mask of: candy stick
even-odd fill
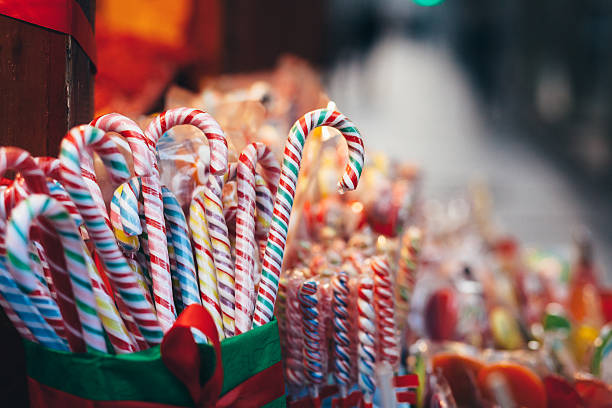
[[[358,310],[359,314],[358,323],[358,384],[363,396],[364,406],[372,408],[372,400],[375,389],[374,375],[375,357],[375,339],[376,335],[375,314],[373,303],[373,280],[368,276],[364,276],[360,282],[358,290]]]
[[[149,270],[152,276],[155,305],[155,309],[160,326],[164,332],[170,328],[176,319],[176,314],[172,294],[172,288],[165,225],[163,218],[163,206],[158,166],[154,156],[155,142],[149,147],[147,138],[139,127],[131,120],[119,114],[112,113],[95,119],[90,124],[104,130],[117,132],[126,138],[132,151],[134,163],[134,170],[137,176],[141,177],[144,205],[148,243],[147,250],[153,256],[149,256]]]
[[[4,264],[4,256],[0,264],[0,290],[2,302],[0,304],[4,309],[11,321],[15,320],[15,314],[27,329],[27,333],[23,328],[18,322],[15,326],[21,335],[26,338],[37,341],[44,346],[55,350],[70,351],[67,344],[46,321],[27,295],[20,290]]]
[[[140,248],[140,244],[138,234],[142,233],[142,229],[139,216],[139,204],[132,185],[137,182],[137,178],[132,178],[126,183],[122,184],[114,191],[110,206],[110,218],[116,240],[119,246],[126,256],[126,260],[135,274],[137,280],[144,293],[147,300],[150,304],[154,304],[150,293],[149,286],[145,279],[142,264],[136,260],[136,256],[137,252]]]
[[[217,277],[212,252],[212,247],[209,236],[206,218],[205,204],[200,196],[196,195],[191,202],[189,214],[189,225],[191,230],[195,253],[200,290],[200,294],[203,306],[209,311],[217,327],[219,333],[220,339],[224,338],[225,334],[219,301],[217,285]]]
[[[322,383],[324,379],[323,366],[323,357],[321,351],[321,343],[323,340],[324,333],[321,329],[321,321],[318,308],[319,304],[318,286],[317,282],[312,280],[303,282],[299,290],[299,299],[302,317],[303,339],[303,360],[305,376],[310,384],[310,392],[316,406],[320,406],[319,395],[319,387]]]
[[[394,299],[394,294],[391,279],[391,273],[388,261],[382,257],[376,257],[371,260],[370,266],[374,277],[374,297],[376,308],[376,319],[378,326],[378,343],[380,354],[380,360],[388,362],[395,371],[399,360],[399,347],[396,329]]]
[[[185,306],[195,303],[200,304],[198,286],[187,224],[179,203],[170,190],[162,185],[162,190],[166,223],[170,226],[166,230],[169,253],[173,255],[171,261],[172,274],[178,278],[181,303]],[[142,233],[139,216],[138,201],[142,185],[138,177],[131,179],[124,187],[121,192],[116,191],[115,196],[121,196],[111,208],[111,219],[117,217],[112,214],[118,208],[120,212],[119,223],[124,232],[115,231],[123,247],[129,247],[133,250],[137,250],[138,246],[129,242],[130,235],[134,235]],[[142,270],[141,266],[132,265],[142,275]],[[174,303],[178,300],[175,295]]]
[[[162,189],[164,208],[164,213],[169,231],[172,237],[171,242],[174,252],[176,263],[176,274],[179,280],[182,302],[185,307],[194,304],[201,304],[196,276],[196,272],[188,227],[183,211],[176,198],[169,189],[162,185]]]
[[[155,118],[149,125],[145,132],[150,147],[156,146],[157,142],[165,132],[175,126],[189,124],[199,128],[205,135],[208,141],[210,150],[210,174],[209,178],[216,176],[220,176],[227,171],[227,142],[222,130],[216,121],[207,113],[199,110],[186,108],[178,108],[166,111]],[[209,232],[212,240],[217,241],[218,226],[214,219],[209,219]],[[219,211],[217,207],[208,202],[206,209]],[[215,248],[221,246],[221,244],[213,243],[213,256],[215,256]],[[148,240],[152,239],[150,232]],[[219,258],[218,254],[215,259]]]
[[[257,209],[256,213],[255,230],[255,237],[259,244],[260,255],[258,259],[263,260],[268,234],[273,213],[274,197],[263,177],[256,173],[255,178],[256,204]]]
[[[6,261],[4,251],[0,256],[0,305],[11,322],[22,337],[34,342],[37,342],[36,338],[28,328],[26,324],[19,316],[8,300],[3,295],[3,293],[7,293],[7,295],[10,299],[9,288],[16,289],[15,283],[10,276],[6,267]],[[4,218],[0,218],[0,235],[5,236],[5,223]],[[18,294],[22,299],[24,298],[23,294],[19,290]],[[6,282],[7,278],[11,280],[10,282]],[[42,316],[39,316],[42,320]]]
[[[343,400],[347,397],[348,389],[350,385],[351,368],[350,347],[350,324],[348,307],[350,291],[348,274],[344,271],[340,271],[331,281],[333,293],[333,300],[332,304],[334,332],[333,336],[334,364],[334,378],[340,389],[340,396]]]
[[[346,166],[345,172],[339,185],[339,191],[343,192],[355,189],[362,171],[364,160],[364,151],[362,138],[354,124],[341,113],[327,109],[319,109],[306,114],[295,123],[290,132],[285,148],[281,176],[274,206],[274,217],[270,228],[267,245],[262,266],[262,277],[258,290],[258,294],[253,325],[260,326],[266,324],[272,319],[274,307],[282,265],[290,217],[298,176],[303,147],[307,137],[314,128],[321,126],[332,126],[340,131],[348,144],[349,160]]]
[[[160,137],[168,130],[176,125],[190,124],[200,129],[205,135],[208,141],[210,150],[210,175],[203,194],[200,198],[204,204],[208,223],[207,227],[213,250],[212,254],[215,262],[216,273],[219,278],[221,299],[224,322],[224,329],[230,337],[233,333],[233,308],[234,304],[233,285],[233,272],[230,267],[232,258],[229,254],[229,240],[227,236],[227,228],[222,216],[221,195],[222,182],[216,178],[223,175],[227,169],[227,144],[224,134],[217,122],[207,113],[198,110],[185,108],[179,108],[166,111],[154,119],[145,132],[151,146],[155,146]]]
[[[63,187],[60,183],[61,177],[61,164],[59,159],[51,157],[36,157],[34,160],[46,177],[53,180],[48,180],[47,184],[49,189],[50,196],[58,201],[67,209],[77,226],[81,226],[83,221],[78,210]]]
[[[129,353],[139,351],[138,345],[127,329],[119,313],[111,296],[106,292],[106,288],[92,258],[86,247],[84,245],[83,250],[86,257],[86,264],[92,287],[96,301],[96,309],[101,320],[103,326],[115,352],[119,354]]]
[[[62,164],[62,174],[65,188],[81,212],[92,240],[119,298],[128,308],[130,313],[122,313],[124,320],[129,321],[129,317],[133,317],[142,334],[130,328],[135,339],[142,345],[142,335],[150,344],[158,344],[161,340],[163,333],[153,311],[152,307],[147,301],[142,289],[128,264],[118,248],[113,235],[106,223],[100,220],[101,214],[92,198],[91,194],[83,184],[80,169],[80,159],[90,157],[89,149],[97,150],[105,164],[112,179],[117,182],[123,182],[130,176],[124,159],[110,138],[101,130],[88,126],[80,126],[70,130],[61,143],[60,160]]]
[[[62,245],[66,268],[65,273],[69,275],[80,324],[83,339],[89,349],[106,353],[107,349],[100,320],[96,312],[96,305],[95,298],[88,275],[82,240],[77,228],[66,209],[58,202],[49,196],[34,194],[26,198],[12,211],[7,227],[6,238],[11,244],[7,249],[7,255],[9,262],[9,269],[17,282],[29,292],[37,291],[38,287],[28,276],[32,276],[28,251],[30,234],[30,229],[37,217],[43,217],[51,223],[57,232]],[[66,321],[68,330],[75,330],[78,326]]]
[[[32,260],[32,270],[41,283],[47,286],[52,297],[57,303],[57,293],[53,281],[52,272],[47,260],[45,251],[42,245],[37,241],[31,241],[29,247],[28,245],[30,259]]]
[[[302,362],[303,360],[302,349],[303,345],[302,326],[302,319],[299,296],[300,281],[304,278],[301,276],[291,276],[287,285],[287,308],[285,330],[285,350],[286,355],[285,368],[286,378],[290,387],[289,390],[290,394],[295,394],[299,388],[305,384],[305,376]]]
[[[416,275],[418,270],[418,264],[422,239],[422,232],[420,228],[411,225],[406,231],[402,238],[402,246],[400,252],[400,256],[398,268],[398,285],[400,304],[403,309],[407,309],[412,293],[416,279]]]
[[[222,177],[209,175],[207,183],[197,194],[198,199],[204,204],[207,227],[212,247],[212,252],[216,274],[216,280],[221,310],[223,314],[223,325],[226,338],[235,335],[235,298],[234,263],[231,256],[231,249],[227,225],[224,218],[222,201],[223,181]]]
[[[47,321],[61,338],[68,339],[70,346],[73,350],[84,350],[85,345],[80,335],[80,324],[74,304],[71,287],[64,273],[65,265],[61,252],[61,248],[56,241],[55,234],[49,231],[47,222],[43,220],[38,224],[43,228],[42,233],[37,227],[33,234],[35,240],[43,239],[46,248],[53,259],[46,258],[57,273],[55,283],[64,291],[62,296],[57,296],[59,307],[45,284],[46,280],[50,278],[51,272],[47,270],[46,277],[43,281],[37,280],[38,287],[36,292],[31,299],[35,299],[34,305],[39,308]],[[6,217],[16,204],[31,192],[49,194],[46,177],[29,153],[21,149],[13,147],[1,147],[0,152],[0,175],[9,169],[13,169],[19,172],[19,177],[7,188],[2,191],[2,215]],[[34,272],[43,271],[38,276],[45,276],[45,272],[41,261],[33,265]],[[64,314],[67,323],[73,330],[66,331],[60,308]],[[32,255],[37,258],[36,249],[32,247]],[[0,239],[3,249],[5,243],[3,235]],[[55,285],[51,285],[51,289],[56,290]]]
[[[256,166],[259,162],[269,183],[274,186],[278,181],[280,170],[271,150],[261,143],[252,143],[247,145],[240,155],[237,170],[238,211],[236,217],[236,262],[235,266],[236,326],[236,332],[240,334],[250,330],[252,322],[252,316],[254,305],[254,275],[255,261],[254,257],[258,249],[255,242],[255,210],[256,206],[255,177]]]

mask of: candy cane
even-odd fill
[[[155,146],[162,135],[171,128],[178,125],[190,124],[200,129],[205,135],[208,141],[210,149],[210,172],[209,179],[203,192],[200,196],[200,200],[204,204],[207,221],[207,227],[213,251],[215,272],[219,278],[220,288],[216,291],[221,293],[221,304],[223,309],[224,329],[229,337],[233,334],[233,272],[229,267],[231,263],[231,257],[228,252],[229,248],[229,240],[227,236],[227,229],[222,214],[220,181],[216,178],[223,175],[227,169],[227,143],[223,132],[218,124],[208,113],[193,109],[179,108],[166,111],[154,119],[145,132],[150,146]],[[192,201],[191,206],[195,206]]]
[[[52,197],[58,201],[67,209],[77,226],[81,226],[83,221],[78,210],[63,187],[60,183],[61,177],[61,164],[59,159],[51,157],[37,157],[33,159],[48,179],[52,179],[47,182],[51,198]]]
[[[163,334],[152,307],[147,301],[142,289],[128,264],[121,253],[107,224],[101,220],[102,216],[85,185],[80,170],[80,162],[82,158],[90,157],[89,148],[97,151],[105,164],[112,179],[117,182],[122,182],[129,178],[129,171],[121,154],[105,132],[90,126],[80,126],[70,130],[61,143],[60,159],[62,166],[62,174],[65,188],[81,212],[90,235],[119,298],[125,303],[142,333],[136,333],[130,328],[137,341],[141,342],[142,334],[150,344],[158,344],[161,340]]]
[[[258,290],[258,294],[253,325],[260,326],[267,323],[272,319],[282,265],[291,211],[297,182],[303,147],[307,137],[314,128],[321,126],[332,126],[339,130],[344,137],[348,145],[349,159],[342,179],[339,183],[339,191],[343,192],[355,189],[362,171],[364,160],[364,150],[362,138],[354,124],[341,113],[327,109],[319,109],[306,114],[293,125],[286,143],[280,181],[274,207],[274,217],[270,228],[267,245],[262,266],[262,277]]]
[[[374,298],[376,306],[376,319],[378,326],[378,343],[380,354],[380,360],[388,362],[395,370],[399,361],[399,347],[396,330],[394,299],[394,294],[391,279],[391,272],[389,264],[385,258],[381,257],[376,257],[371,260],[370,266],[374,277]]]
[[[189,225],[191,230],[197,265],[197,270],[200,287],[200,293],[203,306],[209,311],[217,328],[219,335],[221,341],[225,336],[224,323],[220,306],[219,301],[216,270],[212,253],[212,246],[210,241],[206,217],[206,213],[205,204],[200,196],[196,194],[191,203],[189,213]]]
[[[3,296],[5,292],[10,299],[10,292],[9,288],[16,289],[16,285],[10,276],[6,267],[6,261],[4,251],[0,256],[0,307],[2,307],[6,315],[22,337],[34,342],[37,341],[33,334],[28,328],[26,324],[19,316],[9,301]],[[5,219],[0,217],[0,235],[5,236]],[[25,296],[19,291],[17,291],[17,295],[24,300]],[[42,319],[42,316],[38,316]]]
[[[319,387],[322,383],[324,379],[323,364],[323,357],[321,351],[324,332],[321,327],[322,323],[319,311],[319,304],[318,283],[315,281],[304,281],[299,290],[299,298],[302,316],[303,338],[303,357],[304,371],[306,378],[310,384],[310,388],[311,396],[317,401],[319,396]]]
[[[257,163],[261,165],[269,185],[274,186],[278,183],[278,179],[280,175],[280,168],[270,149],[262,143],[252,143],[247,145],[240,155],[237,168],[238,209],[236,217],[236,258],[235,271],[236,305],[236,330],[239,335],[251,329],[254,301],[255,255],[258,250],[255,241],[255,210],[256,206],[255,175]]]
[[[210,149],[210,178],[222,175],[227,169],[227,142],[223,132],[217,122],[208,113],[194,109],[184,108],[179,108],[166,111],[155,118],[149,125],[145,132],[148,139],[149,146],[156,146],[157,142],[165,132],[175,126],[189,124],[199,128],[205,135],[208,141]],[[210,218],[208,227],[213,248],[213,254],[216,262],[219,256],[215,256],[216,248],[223,246],[217,242],[219,239],[218,234],[222,233],[218,228],[218,224]],[[207,205],[206,210],[217,210],[216,206],[210,201],[205,203]]]
[[[305,378],[303,366],[303,359],[302,350],[303,346],[302,323],[301,307],[299,297],[300,282],[304,278],[300,276],[291,276],[287,285],[287,310],[285,320],[285,348],[282,350],[286,353],[285,358],[285,365],[286,380],[290,387],[289,391],[292,394],[305,384]]]
[[[145,216],[147,221],[146,226],[148,241],[147,249],[150,253],[149,262],[149,268],[152,278],[156,312],[159,323],[164,332],[170,328],[176,319],[176,311],[174,306],[165,227],[163,216],[163,206],[158,166],[154,154],[155,145],[148,146],[148,139],[136,123],[120,114],[112,113],[94,119],[90,124],[106,131],[114,131],[126,138],[132,151],[134,163],[134,170],[137,176],[141,177]]]
[[[3,308],[21,335],[28,339],[36,341],[46,347],[57,350],[70,351],[67,344],[46,321],[27,295],[20,290],[4,264],[3,258],[0,264],[0,304]],[[18,316],[17,321],[14,316]]]
[[[6,248],[9,262],[9,269],[17,282],[29,292],[35,292],[38,288],[37,282],[32,276],[28,251],[30,234],[30,229],[37,217],[43,217],[50,222],[55,229],[62,244],[66,270],[63,272],[69,275],[73,295],[81,325],[82,336],[89,349],[106,353],[107,349],[100,320],[96,312],[96,302],[88,274],[82,240],[77,228],[66,209],[57,201],[46,195],[33,194],[27,197],[12,211],[7,227],[6,240],[12,244]],[[68,323],[67,328],[72,329],[72,325]]]
[[[333,293],[332,309],[333,313],[333,322],[334,330],[333,334],[334,378],[340,389],[340,395],[343,399],[347,397],[348,389],[350,385],[351,364],[350,349],[350,324],[348,307],[350,291],[348,274],[344,271],[340,271],[331,281]]]
[[[80,324],[74,303],[70,285],[63,271],[65,267],[64,260],[54,234],[49,231],[47,222],[43,220],[38,224],[42,228],[42,235],[38,228],[35,232],[37,241],[42,239],[51,259],[41,252],[40,254],[57,273],[53,285],[49,288],[46,281],[50,280],[52,273],[50,268],[45,271],[42,261],[31,266],[39,278],[43,276],[44,280],[38,280],[38,290],[32,299],[47,321],[61,338],[67,339],[72,350],[84,350],[85,344],[80,334]],[[11,186],[2,191],[2,216],[6,218],[16,204],[31,192],[49,194],[46,177],[29,153],[21,149],[13,147],[1,147],[0,152],[0,175],[12,168],[20,173]],[[53,296],[50,290],[56,291],[55,285],[59,285],[61,290],[65,291],[62,296]],[[2,250],[4,254],[5,236],[1,236]],[[33,243],[32,254],[38,257],[36,246]],[[65,325],[70,325],[67,332]],[[62,312],[66,320],[62,319]]]
[[[358,323],[358,383],[359,387],[362,392],[365,407],[372,407],[372,400],[375,389],[374,375],[375,355],[375,340],[376,334],[375,317],[376,319],[373,303],[373,280],[368,276],[364,276],[359,283],[358,292],[358,310],[359,314]]]
[[[163,185],[162,189],[164,208],[164,213],[166,220],[168,229],[172,235],[171,244],[173,248],[176,265],[176,273],[179,281],[182,303],[186,307],[192,304],[201,304],[196,276],[196,272],[188,227],[183,211],[174,194]]]
[[[111,296],[106,290],[106,288],[91,256],[86,247],[82,246],[86,257],[86,262],[87,268],[96,300],[97,311],[110,342],[115,352],[119,354],[130,353],[140,350],[135,340],[129,332],[120,315]]]
[[[259,250],[260,254],[259,258],[261,263],[264,254],[273,213],[274,200],[274,196],[263,177],[256,173],[255,178],[256,204],[257,209],[256,213],[255,232],[255,237],[259,244]]]

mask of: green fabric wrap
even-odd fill
[[[106,401],[141,401],[163,403],[172,405],[190,407],[193,403],[186,388],[163,364],[158,346],[137,353],[118,355],[104,355],[97,353],[85,353],[79,354],[50,350],[36,343],[24,340],[26,352],[27,372],[29,377],[48,386],[89,400]],[[266,325],[254,328],[249,332],[221,341],[224,378],[221,396],[252,376],[281,361],[281,354],[277,320]],[[201,344],[200,349],[202,381],[207,381],[213,373],[215,361],[213,347],[207,344]],[[284,397],[271,402],[265,407],[285,407]]]

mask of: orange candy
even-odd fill
[[[482,369],[478,375],[478,383],[481,391],[484,397],[490,400],[494,400],[489,384],[496,374],[503,376],[508,388],[508,390],[517,406],[529,408],[547,408],[547,403],[546,390],[543,383],[537,374],[528,368],[518,364],[510,362],[501,362],[493,364]]]
[[[453,395],[458,406],[474,406],[478,405],[478,397],[475,392],[476,391],[478,374],[480,370],[484,367],[483,363],[476,359],[471,357],[452,353],[442,353],[433,357],[432,364],[435,372],[439,368],[450,386]]]

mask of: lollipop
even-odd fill
[[[295,123],[291,130],[286,144],[280,180],[274,207],[274,216],[270,229],[267,246],[262,264],[262,277],[259,285],[253,324],[259,326],[266,324],[272,319],[288,230],[290,217],[298,176],[303,147],[309,133],[315,128],[321,126],[332,126],[339,130],[343,135],[348,144],[349,158],[342,180],[339,184],[340,191],[352,190],[356,188],[362,169],[364,161],[364,153],[363,142],[359,133],[355,126],[341,113],[327,109],[319,109],[306,114]]]
[[[261,164],[268,183],[273,186],[278,182],[279,172],[279,166],[272,153],[263,143],[252,143],[245,147],[239,158],[237,171],[238,211],[236,217],[236,256],[235,277],[236,299],[236,329],[239,334],[250,330],[251,326],[254,296],[254,290],[255,262],[254,257],[258,249],[255,242],[255,212],[256,206],[255,173],[257,162]]]
[[[341,271],[332,279],[333,299],[332,307],[333,313],[333,322],[334,330],[333,337],[334,349],[334,378],[340,389],[340,394],[342,399],[346,398],[348,389],[350,385],[351,364],[350,351],[350,326],[348,306],[350,292],[348,275],[345,271]]]
[[[363,395],[364,407],[372,407],[372,400],[375,389],[374,371],[376,350],[375,347],[376,329],[375,322],[375,311],[373,305],[373,280],[368,276],[364,276],[361,280],[358,291],[358,309],[359,313],[358,324],[358,384]]]
[[[30,228],[37,217],[44,217],[53,224],[64,249],[63,254],[66,264],[64,273],[69,275],[70,282],[78,315],[77,322],[66,322],[69,331],[81,330],[73,335],[85,341],[87,348],[101,352],[108,352],[103,334],[102,325],[96,311],[96,300],[90,282],[86,264],[86,258],[83,252],[83,243],[75,225],[69,214],[60,203],[48,196],[35,194],[28,197],[13,210],[7,227],[6,238],[11,244],[7,249],[10,270],[16,281],[29,292],[37,291],[39,287],[38,282],[31,274],[28,247]],[[73,349],[73,351],[86,351],[82,350]]]
[[[376,314],[378,326],[378,336],[380,355],[382,361],[387,361],[395,370],[399,361],[399,347],[396,332],[394,301],[389,265],[386,259],[382,257],[377,257],[372,259],[370,264],[374,278],[374,295],[376,307]]]
[[[117,182],[122,182],[129,178],[129,173],[123,157],[118,151],[110,138],[101,130],[88,126],[80,126],[70,130],[61,143],[60,160],[62,164],[62,174],[64,182],[64,186],[79,209],[83,217],[89,233],[116,292],[117,301],[119,308],[123,303],[129,309],[129,313],[122,312],[123,319],[129,322],[132,317],[138,326],[129,328],[137,341],[142,342],[142,337],[152,344],[158,344],[161,340],[163,334],[152,307],[148,302],[133,272],[118,248],[113,235],[99,211],[89,192],[82,182],[80,163],[81,157],[90,157],[89,149],[96,150],[105,164],[112,179]]]
[[[324,332],[318,308],[319,299],[318,292],[318,283],[315,281],[304,281],[299,290],[299,299],[302,317],[303,337],[303,361],[305,377],[310,384],[310,393],[316,404],[319,397],[319,387],[323,382],[324,378],[323,367],[323,357],[321,351],[321,344],[323,340]]]

